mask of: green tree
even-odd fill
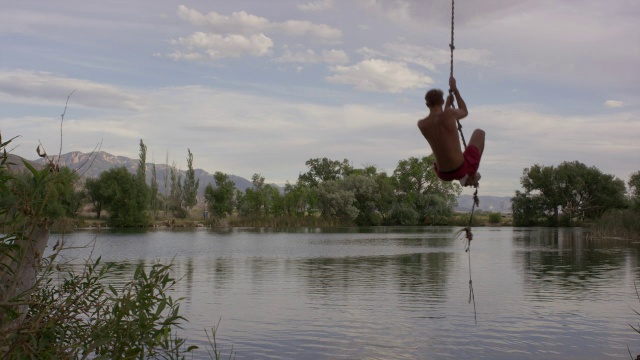
[[[244,216],[247,212],[247,208],[245,204],[246,203],[245,199],[245,195],[246,189],[244,193],[240,190],[236,188],[234,196],[235,202],[235,207],[239,215]]]
[[[252,180],[253,188],[247,189],[245,199],[250,214],[255,215],[264,215],[266,210],[266,203],[267,201],[266,194],[264,190],[265,184],[265,178],[257,173],[252,175]]]
[[[98,219],[100,219],[103,208],[108,199],[102,187],[103,183],[96,179],[92,178],[88,178],[85,182],[85,187],[87,194],[87,196],[93,207]]]
[[[313,209],[316,204],[316,195],[315,191],[305,184],[301,182],[298,182],[293,185],[289,183],[285,184],[283,200],[283,211],[290,216],[304,216],[309,209]]]
[[[634,203],[634,207],[638,210],[640,210],[640,170],[631,175],[628,181],[629,191],[631,198],[632,202]]]
[[[431,155],[419,159],[414,157],[404,160],[400,160],[393,174],[393,182],[395,186],[397,196],[396,201],[403,205],[395,205],[393,213],[397,216],[406,216],[400,219],[396,218],[391,220],[396,223],[407,224],[414,217],[414,213],[418,213],[418,219],[439,223],[452,216],[457,197],[461,192],[461,187],[457,183],[442,181],[438,178],[433,167],[436,158]],[[414,211],[409,211],[409,207]]]
[[[417,225],[420,221],[420,214],[416,211],[415,206],[407,202],[397,202],[393,204],[389,220],[386,220],[390,223],[400,225]]]
[[[46,186],[38,184],[34,179],[33,173],[28,171],[18,173],[12,176],[5,184],[8,190],[0,194],[0,208],[9,209],[20,205],[20,199],[40,199],[42,202],[42,215],[50,219],[59,219],[64,217],[75,218],[82,204],[84,196],[83,192],[75,190],[75,185],[79,179],[78,175],[67,167],[62,167],[55,170],[55,176],[47,177],[41,174],[43,182],[47,182]]]
[[[546,211],[546,207],[545,200],[541,194],[527,194],[520,191],[516,191],[515,196],[511,199],[512,203],[513,222],[514,226],[534,226],[547,224],[548,218]]]
[[[157,180],[157,176],[156,165],[152,163],[152,167],[151,184],[149,189],[150,191],[150,196],[149,209],[150,209],[154,219],[157,217],[159,209],[161,208],[161,200],[159,192],[159,186]]]
[[[640,171],[638,171],[630,175],[630,177],[628,181],[629,190],[632,196],[636,198],[640,198]]]
[[[607,209],[620,208],[625,206],[625,183],[611,175],[604,174],[595,167],[589,167],[579,162],[562,162],[558,167],[534,165],[530,168],[525,168],[521,180],[524,192],[517,192],[513,200],[514,224],[519,225],[540,224],[542,218],[546,224],[551,226],[564,225],[571,225],[573,219],[586,220],[594,220],[603,214]]]
[[[148,204],[150,196],[150,190],[146,182],[146,165],[147,147],[144,143],[141,138],[139,144],[140,148],[139,153],[139,162],[138,167],[136,173],[136,177],[138,184],[138,188],[139,196],[143,197],[145,201],[145,211],[148,207],[147,203]]]
[[[343,177],[353,169],[349,164],[348,160],[345,159],[341,162],[326,158],[317,158],[311,159],[305,162],[305,164],[309,169],[306,173],[300,174],[298,180],[311,187],[317,187],[322,182],[332,180],[337,180]]]
[[[281,213],[283,208],[282,201],[282,197],[279,192],[279,190],[271,185],[265,184],[265,179],[261,175],[256,173],[252,177],[252,187],[246,189],[244,194],[238,197],[238,212],[244,216],[258,216],[277,215]]]
[[[621,208],[625,207],[625,198],[626,189],[623,181],[614,177],[613,175],[604,174],[595,167],[588,167],[581,163],[576,161],[572,162],[564,162],[557,167],[557,178],[560,184],[560,191],[563,201],[561,205],[563,214],[568,217],[569,222],[575,217],[582,219],[595,219],[601,216],[604,211],[613,208]]]
[[[177,218],[183,219],[187,217],[187,212],[183,205],[184,199],[182,184],[182,176],[180,172],[176,168],[174,163],[170,169],[170,177],[171,183],[169,199],[168,200],[169,208],[172,212],[173,215]]]
[[[321,213],[324,217],[332,218],[333,217],[354,220],[359,216],[359,209],[355,206],[356,200],[354,192],[346,189],[340,181],[336,180],[322,181],[318,186],[318,203]]]
[[[265,204],[266,208],[266,214],[273,216],[280,216],[284,214],[284,199],[282,194],[279,188],[271,184],[267,184],[264,188],[264,192],[266,200]]]
[[[379,197],[378,201],[376,206],[379,213],[382,218],[382,223],[386,224],[390,222],[395,202],[396,202],[396,197],[394,184],[392,178],[383,172],[375,175],[375,179],[377,186]]]
[[[110,216],[108,222],[110,225],[120,227],[145,226],[147,222],[146,209],[148,204],[146,190],[141,185],[137,176],[129,173],[125,167],[117,167],[104,172],[100,176],[98,180],[106,201],[103,205],[105,209],[109,211]]]
[[[536,215],[535,218],[546,218],[547,225],[555,226],[559,224],[559,208],[562,203],[562,196],[560,193],[560,184],[557,178],[557,174],[556,169],[552,166],[541,166],[536,164],[529,168],[525,168],[520,182],[525,190],[524,196],[536,198],[534,202],[524,203],[528,205],[528,211],[520,213],[529,213],[537,207],[541,212]]]
[[[214,173],[214,178],[216,186],[215,188],[209,183],[205,189],[205,198],[208,205],[208,208],[212,215],[219,218],[232,214],[234,206],[234,194],[236,190],[235,184],[227,174],[218,171]]]
[[[454,200],[461,192],[461,186],[455,182],[442,181],[437,176],[433,167],[435,160],[433,155],[421,158],[411,157],[405,160],[400,160],[393,174],[394,180],[397,186],[398,191],[405,194],[414,194],[419,193],[424,194],[433,193],[442,194]]]
[[[143,183],[146,183],[146,163],[147,147],[144,143],[142,139],[140,139],[140,143],[139,144],[140,148],[139,153],[139,161],[136,173],[137,180]]]
[[[355,217],[356,224],[361,226],[370,225],[380,225],[382,221],[382,217],[378,210],[378,206],[380,199],[380,193],[378,184],[373,176],[360,175],[354,174],[346,177],[342,180],[337,181],[342,188],[348,192],[352,192],[354,199],[353,205],[358,211],[356,219]]]
[[[199,187],[199,179],[196,179],[195,172],[193,165],[193,155],[189,148],[188,150],[187,166],[188,166],[184,181],[183,188],[183,204],[187,209],[189,214],[192,208],[197,204],[197,191]]]

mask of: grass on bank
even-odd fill
[[[605,238],[617,238],[633,240],[640,240],[640,211],[633,209],[613,209],[606,211],[599,220],[593,224],[592,233],[594,237]]]
[[[282,228],[305,227],[353,227],[358,225],[354,222],[347,219],[321,217],[312,215],[302,216],[263,216],[243,217],[234,215],[223,218],[215,218],[210,216],[205,219],[201,210],[194,210],[188,218],[182,219],[176,218],[171,215],[160,214],[154,220],[150,220],[145,227],[187,228],[194,227],[210,227],[217,228],[240,227],[274,227]],[[108,226],[108,215],[103,213],[102,219],[97,219],[94,214],[84,213],[76,219],[62,219],[57,222],[55,228],[56,232],[62,232],[80,228],[104,228]],[[496,212],[487,212],[476,210],[473,216],[473,226],[512,226],[512,217]],[[423,225],[428,226],[434,225],[441,226],[469,226],[470,213],[458,213],[447,219],[433,222],[426,218]]]

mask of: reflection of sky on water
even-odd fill
[[[195,230],[103,233],[96,239],[93,254],[120,263],[114,283],[125,281],[137,263],[173,262],[175,275],[182,280],[174,290],[175,297],[184,297],[182,309],[190,322],[184,325],[190,339],[199,345],[206,345],[204,329],[213,327],[222,317],[217,340],[226,347],[233,343],[238,359],[277,358],[291,359],[414,358],[566,359],[570,358],[593,359],[621,358],[627,354],[626,347],[637,343],[637,336],[627,325],[634,321],[632,308],[640,309],[640,303],[635,298],[633,282],[640,277],[638,244],[616,241],[585,240],[586,231],[575,229],[475,228],[470,256],[465,252],[461,241],[452,238],[456,228],[433,228],[299,229],[283,231],[271,229]],[[473,324],[473,307],[468,303],[470,264],[478,313],[478,325]],[[94,236],[89,232],[69,235],[68,243],[90,242]],[[82,248],[67,256],[79,258],[90,251]]]

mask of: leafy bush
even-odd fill
[[[5,349],[4,358],[13,359],[32,358],[73,359],[90,357],[96,359],[137,358],[167,358],[171,359],[184,358],[181,354],[186,342],[171,333],[184,319],[179,313],[179,302],[166,295],[167,291],[177,282],[170,275],[170,266],[155,264],[147,273],[142,265],[138,265],[131,280],[118,288],[108,284],[107,279],[115,268],[113,263],[102,265],[99,258],[95,262],[87,264],[79,274],[69,270],[61,281],[54,280],[54,268],[49,266],[29,301],[30,306],[25,320],[17,327],[1,333],[0,348]],[[183,350],[187,353],[197,348],[193,346]]]
[[[501,222],[502,220],[502,216],[500,213],[496,212],[492,213],[489,213],[488,218],[488,222],[492,224],[497,224]]]

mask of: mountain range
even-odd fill
[[[83,177],[96,178],[103,172],[115,167],[123,166],[134,174],[139,166],[139,160],[121,156],[117,156],[101,151],[88,154],[75,151],[60,156],[59,165],[68,167],[76,171]],[[511,197],[480,196],[479,210],[494,212],[511,212]],[[165,164],[156,164],[156,176],[160,193],[167,191],[171,188],[168,182],[171,165]],[[201,169],[194,169],[196,177],[200,182],[198,191],[200,196],[204,195],[204,190],[208,184],[216,185],[213,174]],[[473,203],[472,195],[462,195],[458,197],[458,205],[454,211],[461,212],[470,211]],[[252,187],[252,182],[242,177],[234,175],[228,175],[235,184],[237,189],[244,192],[248,188]],[[146,168],[147,183],[151,182],[153,164],[147,163]],[[46,163],[46,159],[38,159],[30,162],[42,165]],[[178,170],[184,179],[186,171]],[[49,158],[57,163],[57,155]],[[17,165],[20,161],[13,160]]]
[[[113,168],[123,166],[130,172],[135,173],[139,165],[139,160],[121,156],[116,156],[103,151],[91,153],[84,153],[76,151],[60,155],[59,166],[65,166],[76,172],[85,178],[96,178],[103,172]],[[165,164],[155,164],[156,170],[156,175],[159,191],[163,193],[170,190],[170,173],[171,165]],[[208,184],[216,185],[213,175],[201,169],[194,169],[195,175],[199,182],[198,194],[203,197],[204,190]],[[229,177],[235,184],[237,189],[244,191],[245,189],[253,186],[252,182],[244,178],[230,174]],[[147,183],[151,183],[153,163],[146,163],[146,177]],[[41,159],[32,161],[38,164],[45,164],[47,160]],[[58,163],[58,155],[50,156],[50,160]],[[186,174],[186,170],[177,169],[184,179]]]

